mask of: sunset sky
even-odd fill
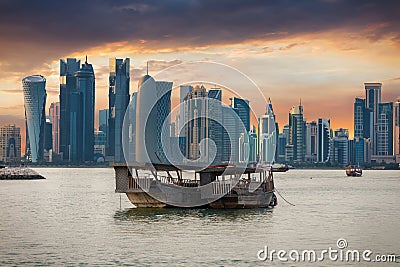
[[[145,73],[146,61],[149,61],[150,75],[154,74],[166,67],[183,62],[199,60],[214,61],[232,66],[247,75],[260,87],[266,98],[271,97],[280,127],[287,123],[289,109],[301,100],[304,107],[305,118],[309,121],[322,117],[330,119],[332,128],[346,127],[353,133],[353,103],[355,97],[364,97],[363,82],[383,82],[382,97],[384,101],[394,101],[400,94],[400,1],[349,1],[331,0],[309,1],[212,1],[181,0],[167,1],[115,1],[111,0],[85,1],[34,1],[0,0],[0,124],[14,123],[24,129],[24,114],[21,78],[34,74],[43,74],[47,80],[47,105],[58,100],[59,88],[59,58],[76,57],[83,62],[86,54],[94,67],[96,78],[96,108],[101,109],[108,107],[108,61],[110,57],[131,58],[131,92],[137,91],[137,79]]]

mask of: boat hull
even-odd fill
[[[211,200],[209,204],[200,206],[205,208],[226,209],[243,209],[260,208],[264,208],[271,207],[271,200],[275,192],[271,191],[269,192],[261,192],[251,193],[243,195],[232,194],[228,194],[224,196],[217,200],[212,201]],[[154,208],[177,207],[181,207],[181,206],[165,203],[156,199],[145,192],[140,192],[136,193],[126,193],[127,197],[134,206],[138,208]]]

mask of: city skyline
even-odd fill
[[[108,61],[110,57],[131,58],[131,93],[137,89],[137,81],[144,75],[148,60],[151,75],[170,65],[193,60],[211,60],[233,66],[247,75],[259,85],[265,96],[273,100],[277,120],[281,126],[287,124],[287,113],[301,98],[305,107],[305,119],[315,121],[318,117],[331,118],[332,128],[348,128],[352,137],[352,109],[354,97],[364,97],[361,90],[364,82],[381,82],[385,91],[383,102],[395,102],[400,85],[400,62],[396,59],[400,53],[399,38],[399,4],[395,2],[374,2],[312,1],[301,4],[292,3],[291,7],[279,2],[245,4],[234,2],[230,5],[203,2],[196,5],[190,2],[154,4],[143,2],[109,4],[100,0],[95,10],[90,8],[90,2],[79,3],[86,12],[84,24],[71,10],[72,19],[68,19],[69,24],[63,24],[64,33],[54,37],[54,33],[62,21],[58,16],[53,23],[47,23],[59,9],[57,5],[49,2],[44,5],[19,5],[17,1],[1,4],[1,24],[9,26],[0,28],[2,36],[0,58],[0,124],[15,123],[23,129],[24,111],[20,88],[20,80],[28,74],[39,73],[47,78],[47,111],[51,102],[58,102],[58,62],[59,58],[76,57],[82,61],[87,53],[96,73],[96,110],[108,108]],[[212,19],[213,23],[189,24],[193,19],[189,14],[195,13]],[[37,17],[41,13],[42,19],[30,20],[29,16]],[[95,18],[101,18],[102,23],[94,25]],[[168,20],[172,16],[177,20]]]
[[[349,130],[344,128],[332,129],[330,119],[318,118],[318,123],[314,121],[309,122],[304,118],[303,107],[300,99],[299,105],[293,107],[289,113],[289,124],[283,126],[281,133],[287,139],[282,145],[279,140],[280,136],[273,132],[280,127],[275,121],[271,99],[265,100],[266,113],[258,118],[258,123],[251,122],[252,110],[249,99],[235,97],[235,93],[227,91],[229,96],[223,96],[223,88],[211,87],[209,93],[200,81],[179,87],[180,104],[184,106],[184,114],[180,110],[173,121],[169,116],[172,106],[172,90],[174,82],[166,81],[156,81],[147,73],[140,81],[138,91],[139,101],[136,100],[136,93],[132,94],[133,103],[128,108],[129,94],[130,59],[110,58],[110,78],[109,109],[99,111],[99,128],[108,123],[105,129],[98,131],[94,129],[95,73],[86,56],[84,65],[74,58],[60,61],[60,103],[51,103],[48,117],[45,113],[46,97],[46,78],[38,75],[28,76],[22,80],[25,102],[26,123],[28,127],[30,146],[26,151],[26,159],[35,162],[50,161],[61,156],[60,160],[78,163],[101,160],[122,162],[122,130],[135,150],[134,155],[141,155],[143,149],[137,146],[144,139],[140,133],[144,125],[154,127],[148,132],[153,139],[144,145],[152,147],[151,161],[168,162],[165,153],[170,149],[170,138],[174,140],[177,125],[181,124],[181,114],[189,123],[185,126],[186,156],[189,160],[197,160],[199,156],[201,140],[210,136],[215,142],[218,156],[213,162],[217,165],[231,155],[234,161],[243,161],[256,151],[251,152],[253,132],[259,139],[259,152],[255,155],[262,162],[269,158],[266,162],[292,163],[296,164],[309,163],[322,163],[345,164],[357,158],[364,158],[366,163],[381,161],[390,162],[395,159],[393,155],[394,142],[393,135],[397,130],[398,111],[394,109],[394,102],[382,103],[382,83],[365,83],[365,99],[355,97],[354,108],[354,127],[356,134],[355,139],[349,139]],[[235,137],[228,142],[229,148],[225,148],[226,142],[225,132],[220,131],[219,127],[207,119],[196,119],[197,114],[204,114],[208,118],[208,114],[223,114],[220,120]],[[67,136],[64,146],[67,150],[54,154],[53,146],[59,133],[63,136]],[[145,123],[148,119],[143,109],[151,108],[152,101],[157,101],[155,112],[151,111],[151,124]],[[274,143],[284,146],[284,151],[279,150],[271,154],[269,147]],[[205,158],[199,161],[209,161],[208,144],[204,143]],[[223,99],[231,101],[229,108],[221,106]],[[59,121],[54,111],[54,106],[60,106]],[[122,121],[125,111],[129,111],[128,123]],[[173,143],[180,146],[181,134]],[[135,160],[131,155],[131,148],[129,148],[129,160]],[[236,114],[237,119],[232,118],[228,113]],[[162,141],[163,134],[169,138]],[[167,123],[167,127],[164,131],[163,123]],[[115,130],[109,139],[107,135]],[[113,122],[119,121],[120,127]],[[162,146],[167,142],[166,149]],[[210,100],[217,100],[217,104]]]

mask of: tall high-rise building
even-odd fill
[[[259,119],[259,148],[260,162],[264,164],[271,164],[275,161],[276,139],[277,134],[276,129],[275,116],[270,99],[267,105],[267,109],[266,114],[261,116]]]
[[[349,133],[348,129],[340,128],[334,131],[334,136],[332,142],[332,151],[331,156],[332,154],[331,162],[336,163],[341,165],[345,165],[349,163],[349,140],[348,142]]]
[[[366,138],[362,138],[356,137],[352,140],[349,140],[348,145],[348,159],[349,163],[354,164],[359,164],[370,163],[371,161],[371,150],[370,145],[371,147],[370,139]]]
[[[290,129],[289,125],[284,125],[284,126],[282,130],[282,134],[283,134],[285,138],[287,143],[289,142],[290,130]]]
[[[183,136],[184,134],[185,124],[184,126],[185,117],[184,102],[187,98],[188,93],[191,93],[193,90],[193,86],[189,85],[184,85],[180,86],[180,103],[181,107],[180,108],[179,113],[177,116],[176,127],[177,125],[177,130],[176,132],[178,136]]]
[[[208,119],[209,134],[209,138],[214,142],[216,147],[216,151],[215,158],[213,162],[213,165],[221,164],[222,160],[223,148],[223,126],[221,125],[222,121],[222,90],[218,88],[212,88],[208,91],[208,95],[209,101],[208,100],[209,108],[209,113],[212,118]]]
[[[69,160],[70,142],[70,132],[71,122],[70,118],[71,108],[70,108],[72,104],[76,107],[76,103],[75,103],[71,103],[71,95],[77,91],[76,86],[76,79],[75,74],[80,68],[80,60],[76,60],[75,58],[67,58],[67,60],[60,59],[60,93],[59,97],[60,103],[60,109],[59,138],[59,153],[61,153],[64,160]]]
[[[231,107],[232,107],[236,110],[239,117],[244,125],[247,134],[250,130],[250,109],[249,102],[248,100],[235,97],[234,97],[232,98],[231,99]]]
[[[375,128],[376,130],[376,154],[374,155],[381,156],[389,156],[393,155],[393,102],[387,103],[378,103],[378,110],[377,123]]]
[[[31,76],[25,77],[22,81],[24,96],[24,101],[26,125],[27,127],[26,132],[26,136],[28,141],[29,147],[30,148],[26,150],[31,154],[27,156],[34,162],[37,162],[43,160],[44,148],[44,142],[45,120],[46,120],[45,115],[46,98],[47,96],[45,86],[46,88],[46,80],[43,76],[39,75],[33,75]]]
[[[211,159],[207,158],[210,156],[208,139],[209,137],[209,116],[208,95],[205,86],[196,86],[191,93],[189,93],[185,102],[185,121],[187,122],[185,127],[186,137],[186,154],[188,159],[193,160],[200,160],[200,162],[207,162]],[[202,141],[202,147],[200,147],[201,143]]]
[[[156,81],[150,75],[146,74],[143,78],[139,80],[136,101],[136,144],[136,161],[141,162],[163,163],[164,164],[168,164],[163,146],[162,138],[169,138],[170,122],[168,114],[169,115],[171,108],[171,100],[172,82]]]
[[[395,103],[394,112],[394,121],[395,119],[394,125],[395,129],[394,140],[394,144],[395,148],[394,149],[395,155],[397,155],[397,159],[400,160],[400,97],[398,97]]]
[[[309,123],[306,123],[306,146],[305,161],[310,162],[316,162],[317,160],[317,122],[313,121]]]
[[[255,131],[251,130],[249,134],[249,157],[248,162],[250,163],[254,163],[258,162],[258,141],[257,134]]]
[[[51,117],[47,116],[46,118],[44,134],[44,158],[43,156],[44,161],[48,162],[52,160],[53,156],[54,155],[50,155],[53,153],[52,148],[53,143],[52,132],[52,126]]]
[[[239,141],[240,133],[245,132],[245,128],[239,126],[243,125],[240,120],[242,119],[237,116],[238,112],[237,109],[227,106],[222,105],[222,110],[223,132],[222,136],[223,140],[223,146],[222,161],[223,163],[234,162],[238,161],[239,147]]]
[[[130,58],[122,59],[110,58],[109,63],[109,68],[110,72],[109,77],[109,130],[108,134],[109,156],[114,156],[114,162],[123,162],[124,160],[122,144],[122,136],[124,116],[130,101]]]
[[[285,158],[286,150],[286,144],[287,146],[286,136],[282,133],[281,132],[278,136],[277,154],[277,159],[275,160],[279,163],[283,163],[287,160]]]
[[[21,158],[21,141],[20,128],[14,125],[10,124],[11,125],[6,125],[0,128],[0,162],[20,162]]]
[[[53,144],[52,133],[52,123],[50,117],[46,118],[44,136],[44,148],[45,152],[49,152],[52,148]]]
[[[163,139],[168,139],[170,136],[170,128],[171,120],[170,122],[171,104],[171,97],[172,87],[173,83],[166,81],[156,81],[156,86],[157,98],[158,100],[156,105],[158,117],[157,115],[157,154],[161,161],[165,163],[168,162],[163,146]]]
[[[331,149],[330,121],[326,119],[320,118],[318,119],[317,132],[317,162],[324,163],[328,162],[330,157]]]
[[[55,103],[51,103],[49,110],[49,115],[51,120],[52,126],[52,148],[54,152],[58,154],[60,151],[59,140],[60,142],[60,102],[53,102]]]
[[[289,140],[288,144],[286,148],[288,156],[287,159],[290,162],[300,163],[304,162],[305,158],[305,122],[303,116],[303,106],[300,104],[299,106],[295,106],[290,110],[289,115]]]
[[[86,58],[85,62],[78,71],[74,74],[76,81],[75,91],[70,94],[70,113],[69,117],[70,121],[69,136],[69,160],[73,162],[93,161],[94,149],[94,129],[95,95],[95,80],[94,71],[92,65],[88,63]]]
[[[354,108],[354,137],[365,138],[371,138],[373,135],[373,114],[372,110],[366,107],[366,103],[365,99],[357,98],[355,99]]]
[[[372,156],[373,155],[377,155],[377,137],[378,119],[379,107],[379,103],[381,103],[381,92],[382,84],[380,83],[364,83],[365,87],[366,99],[366,108],[368,108],[372,113],[372,122],[373,120],[372,127],[372,136],[370,137],[371,141]]]
[[[245,163],[249,161],[249,154],[250,150],[249,137],[247,133],[240,133],[239,138],[238,157],[238,161],[241,163]]]

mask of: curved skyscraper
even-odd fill
[[[26,128],[27,143],[29,146],[26,151],[30,151],[30,157],[33,163],[42,160],[43,160],[44,144],[45,114],[46,97],[47,97],[45,88],[46,84],[46,80],[43,76],[39,75],[34,75],[25,77],[22,81],[24,96],[24,103],[26,123]]]

